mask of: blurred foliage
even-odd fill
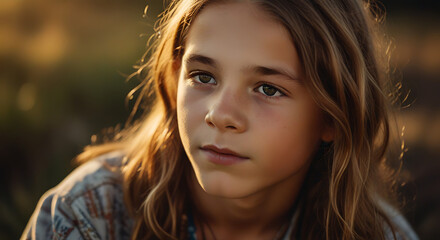
[[[73,1],[37,0],[32,1],[18,0],[1,0],[0,5],[0,186],[0,239],[18,239],[40,196],[63,179],[75,167],[71,160],[90,142],[90,137],[105,128],[123,124],[130,111],[124,104],[126,95],[138,82],[134,81],[126,82],[125,77],[135,71],[132,67],[141,57],[146,49],[146,44],[156,18],[163,7],[162,1],[124,0],[77,0]],[[396,1],[383,1],[387,13],[386,28],[396,46],[393,63],[397,65],[404,92],[409,92],[407,103],[411,103],[411,107],[402,109],[399,115],[399,125],[405,127],[405,141],[408,151],[404,158],[404,174],[411,176],[412,181],[401,189],[408,196],[416,195],[416,199],[409,199],[406,215],[422,239],[440,239],[440,230],[436,227],[440,221],[440,178],[438,173],[440,169],[440,112],[438,106],[440,99],[440,38],[438,1]],[[146,16],[142,17],[147,3],[149,7]]]

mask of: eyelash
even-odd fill
[[[269,96],[263,93],[262,94],[264,98],[271,100],[278,99],[278,98],[286,96],[286,94],[282,91],[276,87],[266,82],[262,82],[256,89],[258,89],[263,86],[267,86],[274,89],[281,94],[279,95],[281,96]],[[209,83],[203,83],[195,80],[195,77],[203,75],[211,77],[213,79],[215,78],[209,73],[200,71],[196,71],[188,74],[188,78],[192,81],[192,83],[199,85],[204,85]]]
[[[270,96],[263,94],[263,97],[267,98],[265,99],[270,99],[270,100],[274,99],[278,99],[278,98],[286,96],[286,94],[282,91],[280,90],[276,87],[272,85],[265,82],[263,82],[256,88],[258,89],[263,86],[267,86],[276,90],[280,95],[281,96]]]
[[[198,72],[193,72],[188,74],[188,78],[192,80],[192,81],[197,84],[201,84],[203,85],[208,83],[204,83],[197,81],[195,81],[195,77],[200,76],[208,76],[212,78],[213,80],[214,78],[211,74],[203,72],[197,71]]]

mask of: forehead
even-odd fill
[[[204,9],[199,14],[192,23],[187,36],[185,44],[185,55],[195,53],[209,56],[225,63],[234,63],[237,68],[240,64],[278,65],[282,67],[294,68],[297,72],[299,68],[299,63],[297,53],[293,42],[287,29],[259,6],[253,3],[237,2],[233,3],[222,3],[209,5]]]

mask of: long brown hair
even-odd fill
[[[378,46],[377,21],[368,2],[353,0],[248,0],[259,6],[280,22],[289,32],[298,52],[306,79],[305,84],[335,130],[335,138],[314,161],[304,184],[301,227],[298,231],[302,239],[384,239],[386,224],[394,232],[391,222],[380,206],[379,199],[388,199],[391,195],[391,189],[386,178],[387,164],[385,157],[390,139],[390,100],[388,96],[389,88],[382,48]],[[150,52],[144,55],[142,63],[134,75],[140,76],[147,72],[143,82],[134,90],[140,90],[133,113],[141,106],[148,103],[150,111],[145,110],[139,121],[130,124],[109,143],[87,147],[78,159],[83,161],[110,151],[121,150],[126,153],[126,163],[123,169],[125,202],[136,222],[133,232],[133,239],[184,239],[182,217],[189,200],[187,182],[191,167],[181,144],[176,119],[176,101],[177,85],[176,68],[184,52],[185,40],[191,22],[206,5],[225,1],[195,0],[171,1],[156,25]]]

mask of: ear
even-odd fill
[[[328,122],[326,122],[324,127],[322,131],[321,138],[322,141],[327,142],[332,142],[334,140],[335,134],[334,125],[332,123]]]

